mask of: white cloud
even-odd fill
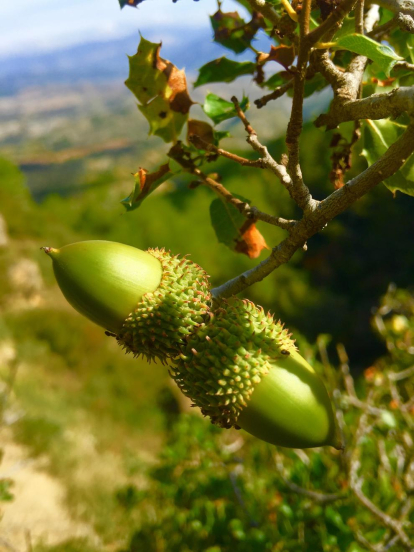
[[[51,50],[69,45],[95,40],[125,36],[137,30],[153,35],[155,30],[159,28],[160,36],[168,30],[169,37],[175,35],[179,40],[186,27],[197,28],[209,28],[208,15],[213,13],[217,8],[216,0],[202,0],[198,3],[191,0],[181,0],[174,4],[171,0],[146,0],[136,9],[126,7],[121,11],[117,0],[72,0],[68,2],[61,2],[54,0],[19,0],[19,2],[0,2],[0,56]],[[243,8],[232,0],[225,0],[223,9],[228,11],[236,8],[243,12]]]

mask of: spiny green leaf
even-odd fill
[[[210,18],[214,32],[214,40],[227,48],[231,49],[236,53],[240,53],[244,51],[248,48],[258,29],[264,26],[264,21],[262,16],[258,13],[254,13],[251,21],[247,23],[243,20],[237,12],[232,12],[224,13],[220,9]]]
[[[225,57],[221,57],[206,64],[199,69],[199,75],[194,85],[196,87],[213,82],[231,82],[240,76],[254,73],[256,66],[254,62],[238,62],[230,60]]]
[[[204,101],[203,109],[207,116],[211,118],[215,125],[230,118],[237,116],[234,104],[212,93],[208,93]],[[243,111],[246,111],[249,107],[249,99],[245,96],[243,96],[240,106]]]
[[[362,154],[367,160],[369,165],[373,164],[376,160],[380,158],[405,130],[404,126],[388,119],[386,120],[364,122],[364,147]],[[410,196],[414,196],[414,156],[411,156],[399,171],[383,182],[387,188],[394,193],[400,191]]]
[[[190,108],[193,103],[188,93],[186,80],[184,72],[179,70],[170,62],[160,57],[161,44],[149,42],[142,37],[136,54],[129,57],[130,72],[125,84],[133,93],[140,103],[138,107],[147,119],[150,126],[150,134],[155,134],[167,142],[176,142],[186,120]]]
[[[149,134],[153,134],[160,137],[166,142],[175,142],[177,139],[187,119],[187,116],[173,111],[169,102],[160,96],[158,96],[146,105],[138,105],[139,110],[142,112],[147,119],[150,125],[150,130]]]
[[[141,37],[137,52],[134,56],[128,56],[129,62],[129,76],[125,83],[128,89],[135,95],[139,102],[145,104],[157,95],[162,95],[167,85],[167,79],[164,73],[156,67],[156,62],[161,45],[157,43],[153,43]]]
[[[366,36],[354,33],[339,38],[336,42],[337,47],[351,51],[355,53],[363,55],[376,62],[380,69],[381,68],[388,77],[392,68],[396,62],[403,59],[390,47],[379,43]]]

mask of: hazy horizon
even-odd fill
[[[139,31],[152,40],[162,40],[166,44],[172,41],[178,41],[190,19],[192,29],[211,30],[208,16],[217,10],[216,0],[202,0],[198,2],[191,0],[180,0],[175,4],[170,0],[146,0],[136,9],[126,7],[121,11],[117,0],[71,0],[71,4],[56,3],[56,0],[20,0],[19,4],[0,4],[0,59],[18,56],[44,53],[80,44],[111,40],[125,37]],[[231,11],[237,8],[243,14],[243,7],[231,0],[225,0],[222,7],[223,11]]]

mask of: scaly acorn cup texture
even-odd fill
[[[328,394],[321,379],[312,368],[298,353],[288,331],[270,315],[250,301],[234,298],[229,302],[223,302],[223,307],[216,310],[213,316],[189,338],[179,358],[174,362],[171,375],[185,395],[191,398],[194,404],[200,407],[203,414],[210,417],[213,423],[225,428],[241,428],[267,442],[285,447],[304,448],[328,445],[341,448],[336,429],[335,419]]]
[[[235,298],[221,303],[219,308],[213,310],[208,278],[204,270],[184,257],[174,256],[162,249],[150,249],[146,252],[118,243],[103,241],[86,241],[65,246],[60,249],[43,248],[52,259],[56,279],[67,300],[75,309],[109,331],[126,351],[152,359],[170,360],[170,374],[183,392],[213,423],[225,428],[241,428],[264,441],[286,447],[305,448],[326,445],[342,448],[337,435],[335,420],[330,400],[322,380],[299,354],[287,330],[269,314],[249,301]]]

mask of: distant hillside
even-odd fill
[[[139,36],[138,32],[134,35],[114,40],[85,43],[67,48],[41,54],[31,54],[15,56],[0,59],[0,96],[12,95],[27,87],[42,86],[49,84],[72,84],[84,81],[97,83],[101,81],[117,79],[125,79],[128,72],[128,63],[127,54],[131,55],[136,52]],[[181,68],[185,67],[188,72],[193,72],[199,67],[206,62],[224,55],[228,57],[235,58],[231,51],[226,50],[212,41],[212,33],[204,31],[204,34],[187,29],[185,40],[180,40],[178,36],[174,35],[165,36],[164,31],[160,30],[159,37],[148,37],[154,40],[165,37],[162,55],[173,62]],[[264,34],[256,46],[260,48],[269,49],[269,41]],[[244,60],[246,55],[242,54]]]

